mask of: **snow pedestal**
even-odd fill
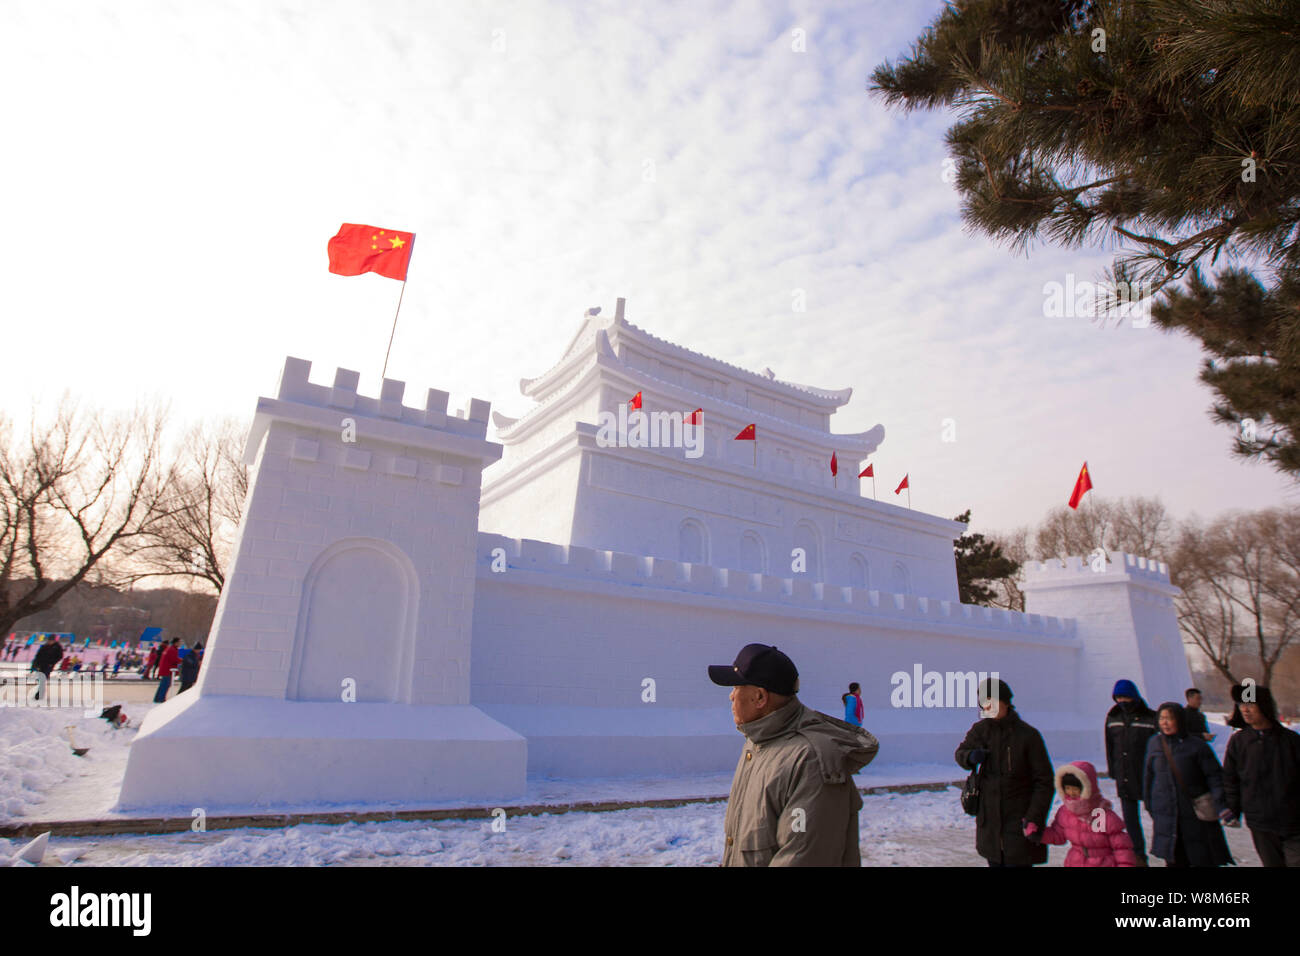
[[[473,399],[456,415],[447,414],[447,393],[430,388],[424,409],[403,405],[404,383],[385,379],[379,399],[357,395],[358,373],[339,369],[332,387],[309,383],[310,362],[289,358],[275,399],[260,398],[245,456],[254,469],[230,568],[197,686],[152,711],[132,747],[119,800],[120,808],[501,799],[523,795],[527,749],[524,738],[470,705],[470,651],[481,469],[501,455],[501,446],[485,440],[488,403]]]
[[[223,695],[195,695],[192,691],[172,699],[151,712],[133,744],[119,802],[120,807],[177,806],[192,807],[277,806],[323,803],[424,803],[446,801],[488,801],[522,794],[526,753],[525,740],[473,707],[291,701]]]

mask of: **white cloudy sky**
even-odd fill
[[[4,91],[0,249],[1,407],[20,420],[67,389],[100,407],[124,407],[149,396],[168,400],[178,421],[251,413],[256,395],[272,392],[285,354],[312,360],[322,381],[339,365],[361,370],[363,391],[376,391],[399,284],[373,275],[345,279],[327,273],[326,241],[345,220],[418,233],[389,374],[420,395],[428,385],[487,399],[509,415],[526,410],[516,382],[551,365],[587,307],[628,298],[627,318],[661,337],[797,382],[856,390],[834,427],[849,433],[883,422],[888,435],[876,459],[882,494],[910,470],[916,508],[950,516],[970,506],[983,529],[1031,522],[1065,500],[1085,457],[1103,495],[1160,494],[1177,514],[1296,502],[1292,486],[1270,470],[1231,459],[1228,434],[1208,420],[1195,343],[1149,329],[1099,328],[1085,318],[1043,318],[1043,282],[1096,275],[1108,254],[1037,249],[1026,259],[962,230],[955,191],[941,179],[947,114],[892,114],[864,91],[872,67],[901,53],[940,7],[938,3],[496,3],[95,0],[8,0],[0,6],[0,86]],[[956,419],[957,442],[940,442],[942,419]],[[806,290],[807,312],[792,311],[794,289]],[[793,30],[805,31],[806,52],[792,50]]]

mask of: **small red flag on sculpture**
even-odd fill
[[[634,409],[642,409],[642,392],[638,391],[629,401],[628,404],[629,408]]]
[[[899,485],[895,490],[895,494],[898,494],[904,489],[910,488],[909,483],[909,475],[905,475],[904,479],[903,479]]]
[[[838,467],[837,464],[836,454],[833,450],[830,462],[830,469],[833,476],[837,476]]]
[[[756,440],[756,423],[750,423],[735,436],[733,440]]]
[[[872,464],[868,464],[866,468],[860,473],[858,477],[874,477],[874,472]]]
[[[364,225],[344,223],[328,243],[329,271],[337,275],[354,276],[369,272],[400,281],[406,281],[414,234]]]
[[[697,408],[694,412],[687,414],[684,420],[685,424],[699,425],[702,424],[702,408]]]
[[[1082,497],[1085,493],[1093,488],[1087,465],[1085,460],[1069,500],[1068,504],[1071,509],[1077,509]]]

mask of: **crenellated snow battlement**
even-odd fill
[[[1107,553],[1108,560],[1104,570],[1094,570],[1088,559],[1080,556],[1070,556],[1064,559],[1050,559],[1044,562],[1030,561],[1024,564],[1025,581],[1028,585],[1055,583],[1062,580],[1076,581],[1083,575],[1094,576],[1101,581],[1108,577],[1114,579],[1126,578],[1171,586],[1168,567],[1166,563],[1120,551],[1111,551]]]
[[[358,394],[359,372],[343,368],[336,369],[332,386],[315,384],[309,381],[312,362],[287,356],[277,391],[277,399],[346,413],[353,417],[360,416],[446,431],[472,438],[485,439],[491,402],[475,398],[468,398],[464,405],[453,413],[448,413],[449,392],[428,388],[423,408],[402,404],[406,385],[403,381],[383,378],[379,397]]]
[[[1044,638],[1071,638],[1076,636],[1076,623],[1073,619],[1023,613],[932,598],[826,584],[795,578],[750,572],[639,555],[484,533],[478,534],[478,577],[521,570],[595,582],[662,589],[715,597],[781,604],[796,608],[889,617],[943,625],[963,625]],[[498,548],[504,551],[507,571],[498,573],[491,570]]]

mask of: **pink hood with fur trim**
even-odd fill
[[[1057,793],[1062,802],[1052,822],[1044,831],[1043,843],[1055,845],[1069,843],[1071,847],[1064,866],[1137,866],[1131,839],[1125,831],[1124,821],[1111,809],[1111,803],[1100,792],[1096,770],[1090,762],[1077,761],[1059,766],[1055,773]],[[1072,773],[1083,785],[1083,795],[1074,799],[1065,798],[1061,778]]]

